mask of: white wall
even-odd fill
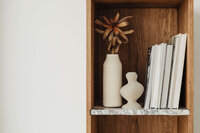
[[[85,74],[86,56],[86,26],[86,0],[4,0],[0,0],[0,110],[0,133],[84,133],[86,130],[85,106],[86,106]]]
[[[194,27],[195,25],[194,32],[194,120],[195,124],[194,133],[199,133],[200,131],[200,125],[199,127],[200,119],[200,0],[194,0]]]

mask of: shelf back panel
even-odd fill
[[[113,17],[118,12],[120,13],[120,17],[127,16],[133,16],[133,18],[129,20],[130,24],[127,28],[130,29],[134,29],[135,33],[128,35],[129,41],[127,44],[123,44],[120,48],[119,53],[120,59],[122,63],[123,69],[123,86],[127,83],[126,77],[125,76],[127,72],[137,72],[138,76],[138,81],[145,86],[145,81],[147,62],[147,51],[150,46],[164,42],[167,42],[169,38],[178,33],[177,18],[177,8],[124,8],[126,7],[120,8],[105,8],[101,6],[99,8],[97,3],[95,13],[95,20],[99,16],[104,16]],[[102,39],[102,35],[95,33],[95,40],[94,63],[94,68],[95,66],[94,72],[95,82],[94,86],[95,90],[95,105],[102,105],[103,75],[103,64],[105,60],[107,52],[107,43]],[[140,103],[144,103],[144,92],[142,96],[139,100]]]

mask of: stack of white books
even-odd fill
[[[144,108],[147,109],[171,108],[179,108],[179,101],[180,97],[182,80],[184,65],[186,46],[186,42],[187,35],[185,34],[178,34],[170,39],[168,43],[157,44],[148,49],[148,61],[146,90],[146,94]]]

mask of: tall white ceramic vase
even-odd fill
[[[120,94],[120,90],[122,86],[122,65],[120,60],[118,54],[107,54],[106,59],[103,66],[103,106],[108,107],[118,107],[122,105],[122,98]]]

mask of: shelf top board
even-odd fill
[[[181,4],[183,0],[95,0],[95,2],[100,3],[134,3],[149,4]]]
[[[130,110],[119,108],[108,108],[100,106],[96,106],[92,109],[91,110],[91,115],[167,115],[171,116],[184,115],[189,115],[189,110],[184,108],[176,109],[144,109]]]
[[[127,4],[132,7],[179,7],[182,3],[185,0],[95,0],[96,3],[105,5],[106,4],[110,5],[111,6],[121,5],[121,6],[123,5],[127,5]]]

